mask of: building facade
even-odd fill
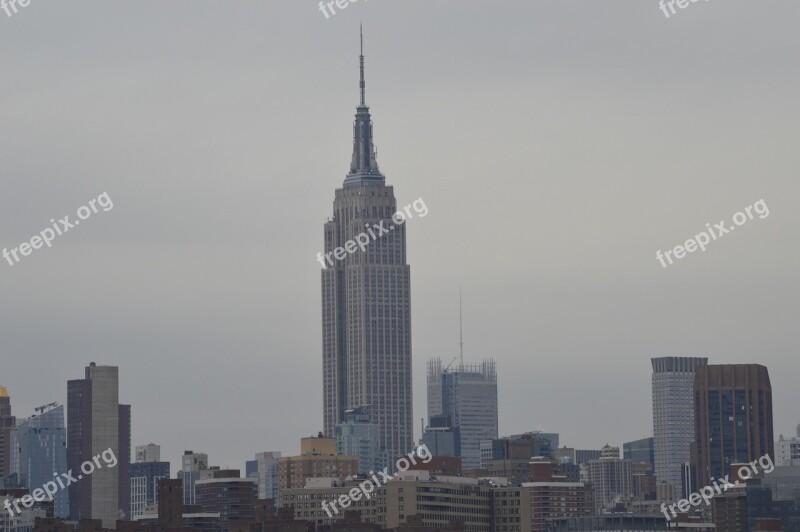
[[[739,364],[735,365],[713,365],[697,368],[694,382],[696,470],[696,486],[709,486],[711,477],[720,478],[730,472],[732,463],[746,463],[766,455],[774,457],[774,445],[771,385],[767,368],[757,364]]]
[[[696,369],[707,365],[708,359],[703,357],[660,357],[651,359],[652,369],[652,396],[655,473],[658,482],[667,484],[672,495],[676,497],[683,493],[682,470],[690,460],[690,448],[695,436],[693,384]]]
[[[10,396],[6,387],[0,386],[0,478],[5,476],[11,474],[11,432],[15,425],[15,417],[12,416]]]
[[[619,459],[619,448],[606,445],[601,450],[599,459],[587,462],[588,479],[594,491],[595,500],[594,507],[598,513],[604,508],[611,508],[618,502],[632,500],[634,495],[632,467],[630,460]]]
[[[110,449],[118,460],[117,466],[98,468],[90,475],[85,475],[80,481],[69,486],[70,517],[74,520],[87,519],[100,519],[104,527],[112,527],[121,516],[126,520],[130,515],[129,480],[128,471],[131,453],[130,442],[130,405],[119,405],[118,367],[101,366],[91,363],[85,370],[85,379],[68,381],[67,467],[73,471],[80,471],[82,464]]]
[[[248,523],[254,521],[256,504],[258,496],[258,485],[252,479],[242,478],[214,478],[196,481],[195,487],[197,503],[203,514],[218,514],[219,518],[215,523],[215,529],[220,532],[227,532],[236,523]]]
[[[143,461],[130,464],[130,483],[131,521],[146,514],[158,505],[158,482],[162,479],[170,479],[170,462],[152,461]],[[157,456],[151,453],[150,458]]]
[[[323,408],[324,433],[333,437],[337,423],[343,422],[345,410],[362,405],[370,405],[371,420],[379,425],[381,450],[392,460],[413,449],[412,363],[410,300],[410,270],[406,255],[406,225],[391,221],[398,209],[392,187],[386,185],[384,176],[378,167],[373,139],[373,126],[369,109],[365,102],[364,59],[362,47],[360,84],[361,98],[355,117],[353,151],[351,165],[342,187],[336,190],[332,218],[324,225],[324,250],[322,280]],[[349,244],[375,231],[382,233],[368,240],[368,244],[357,251]]]
[[[655,463],[655,451],[654,438],[652,437],[642,439],[624,443],[623,446],[623,458],[629,460],[633,463],[646,463],[652,465]]]
[[[800,465],[800,425],[797,426],[797,437],[786,438],[781,434],[775,444],[775,453],[774,462],[776,466],[793,466]]]
[[[53,480],[54,473],[67,473],[67,440],[63,405],[52,404],[37,409],[40,413],[21,422],[13,431],[12,438],[14,443],[12,461],[14,471],[17,475],[20,486],[32,490],[40,487]],[[69,516],[69,496],[67,490],[58,490],[54,496],[54,517],[65,518]]]
[[[427,389],[428,401],[428,418],[432,419],[441,416],[447,416],[453,428],[457,428],[459,432],[462,463],[465,469],[481,467],[481,441],[498,438],[498,401],[496,365],[492,359],[478,364],[459,364],[455,369],[443,368],[441,359],[432,359],[428,365]]]
[[[277,451],[261,452],[255,455],[256,469],[256,473],[255,477],[258,483],[258,495],[259,499],[271,499],[277,502],[279,494],[279,460],[281,456],[281,452]]]
[[[335,428],[336,448],[336,454],[343,456],[355,456],[359,459],[358,473],[366,474],[380,470],[389,465],[388,458],[381,453],[379,425],[371,420],[369,413],[369,407],[360,407],[354,409],[350,409],[345,412],[345,418],[343,422],[337,424]]]
[[[160,446],[154,443],[150,443],[145,445],[136,446],[135,451],[135,462],[141,463],[148,462],[161,462],[161,457]]]
[[[201,473],[209,469],[208,460],[208,455],[204,453],[196,453],[191,450],[186,450],[182,456],[181,469],[178,473],[178,478],[182,480],[183,497],[184,505],[196,505],[195,492],[195,482],[200,479]]]

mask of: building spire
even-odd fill
[[[363,25],[360,25],[360,93],[361,97],[360,102],[361,107],[366,105],[365,100],[365,68],[364,64],[363,41]]]
[[[355,116],[353,152],[350,170],[344,183],[345,187],[370,185],[379,186],[385,184],[385,177],[381,174],[377,161],[377,151],[373,143],[372,121],[369,109],[365,101],[365,66],[363,47],[363,27],[360,27],[360,53],[359,57],[360,71],[360,102]]]

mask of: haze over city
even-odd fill
[[[4,189],[0,219],[0,246],[12,249],[105,192],[115,204],[12,266],[2,261],[0,320],[1,384],[7,386],[18,418],[51,401],[66,402],[67,380],[81,378],[88,363],[119,366],[120,402],[132,405],[132,443],[158,442],[174,470],[184,450],[203,451],[215,465],[239,468],[259,450],[299,451],[299,438],[323,431],[319,252],[335,195],[351,165],[354,111],[359,102],[359,26],[363,23],[367,91],[380,167],[401,206],[423,198],[430,212],[405,224],[411,284],[415,440],[426,412],[425,369],[430,357],[449,362],[459,355],[459,288],[463,295],[464,361],[497,361],[500,435],[539,430],[560,433],[562,445],[594,449],[652,435],[651,357],[707,356],[710,364],[757,363],[770,368],[775,433],[792,434],[798,421],[798,300],[797,150],[800,37],[795,29],[800,5],[779,0],[701,2],[667,20],[654,2],[362,2],[325,19],[313,2],[213,2],[206,0],[33,2],[11,18],[1,12],[0,151]],[[770,216],[755,220],[664,269],[655,256],[763,199]]]

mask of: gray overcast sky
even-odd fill
[[[470,362],[493,356],[499,364],[501,434],[540,429],[560,432],[562,444],[593,448],[651,435],[650,356],[707,355],[712,363],[763,363],[772,376],[776,433],[791,433],[799,421],[798,348],[800,237],[797,220],[800,65],[799,3],[793,0],[716,0],[694,3],[667,20],[653,0],[577,1],[372,0],[355,3],[326,21],[313,0],[212,1],[208,0],[35,0],[11,18],[0,12],[0,247],[12,248],[105,191],[115,204],[12,267],[0,261],[0,382],[9,386],[16,415],[27,416],[40,404],[66,400],[66,379],[80,378],[89,361],[121,367],[121,401],[133,404],[133,445],[155,441],[175,464],[184,448],[207,452],[214,465],[240,467],[259,450],[299,451],[299,438],[321,430],[320,266],[314,257],[322,248],[322,227],[349,166],[357,89],[358,24],[365,23],[368,103],[373,113],[379,162],[402,206],[422,196],[430,214],[408,222],[408,254],[412,272],[415,427],[425,414],[425,361],[436,355],[448,361],[458,353],[458,286],[464,290],[465,358]],[[770,212],[664,270],[654,256],[763,198]]]

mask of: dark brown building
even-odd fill
[[[774,456],[772,401],[772,392],[767,367],[756,364],[738,365],[716,365],[700,366],[695,370],[694,391],[695,413],[695,464],[696,487],[709,486],[711,477],[721,478],[731,470],[731,464],[756,460],[765,455]]]

